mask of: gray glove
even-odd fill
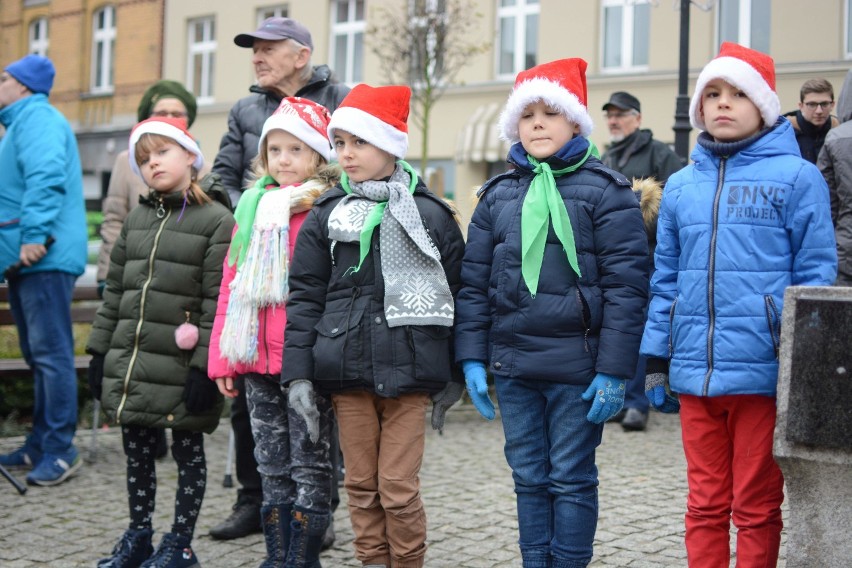
[[[645,384],[646,397],[654,408],[663,413],[679,413],[680,404],[676,394],[670,393],[668,386],[669,377],[667,373],[654,372],[646,375]]]
[[[433,408],[431,416],[432,429],[442,432],[446,411],[456,403],[460,399],[464,389],[463,384],[450,381],[440,392],[432,395]]]
[[[319,437],[319,414],[314,397],[314,390],[311,382],[307,380],[295,380],[289,384],[288,401],[290,407],[305,421],[310,441],[315,444]]]

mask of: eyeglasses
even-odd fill
[[[184,118],[188,116],[186,112],[176,111],[159,111],[151,113],[151,117],[167,117],[180,118]]]
[[[816,110],[818,107],[824,110],[826,110],[830,108],[834,105],[834,101],[825,101],[815,102],[807,102],[803,104],[810,110]]]
[[[632,116],[638,113],[634,110],[629,110],[631,111],[611,112],[604,113],[604,118],[608,120],[611,119],[615,119],[620,120],[628,116]]]

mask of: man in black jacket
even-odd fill
[[[250,186],[251,163],[258,151],[258,143],[264,122],[277,108],[284,97],[299,96],[323,105],[333,112],[350,89],[334,80],[330,69],[326,65],[312,66],[311,61],[313,46],[310,30],[294,20],[282,17],[267,18],[256,31],[235,36],[234,42],[237,46],[253,49],[252,61],[256,76],[256,83],[250,87],[251,94],[239,100],[229,112],[228,131],[223,137],[212,170],[219,174],[235,208],[244,189]],[[224,521],[210,530],[210,535],[218,539],[236,539],[262,530],[260,510],[262,501],[261,480],[254,455],[255,445],[251,430],[243,378],[237,377],[233,384],[239,395],[232,401],[231,422],[235,437],[236,475],[240,488],[232,514]],[[332,528],[324,542],[324,547],[334,541]],[[333,460],[338,451],[335,443],[331,451]]]
[[[791,123],[795,131],[796,138],[802,157],[812,163],[816,164],[821,148],[830,129],[840,124],[839,119],[831,114],[835,104],[833,87],[830,82],[822,78],[808,79],[800,88],[800,101],[798,105],[798,110],[789,112],[784,115]]]

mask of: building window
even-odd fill
[[[447,19],[446,0],[409,0],[408,12],[409,16],[410,36],[416,45],[411,47],[410,76],[412,83],[421,82],[426,76],[435,77],[442,74],[443,68],[443,50],[439,48],[439,42],[445,42],[447,33]]]
[[[641,70],[648,66],[650,26],[650,3],[646,0],[604,0],[602,4],[602,52],[603,56],[602,71],[617,72]]]
[[[49,44],[48,27],[48,22],[47,18],[39,18],[30,23],[28,33],[28,37],[29,53],[47,57]]]
[[[92,93],[109,93],[113,91],[114,77],[114,56],[116,32],[115,6],[105,6],[94,13],[93,26],[93,44],[91,89]]]
[[[852,58],[852,0],[846,0],[845,3],[845,36],[845,55],[847,59]]]
[[[215,31],[215,19],[210,17],[190,20],[188,26],[188,41],[187,86],[190,92],[194,94],[199,104],[211,103],[214,95],[215,59],[217,45]]]
[[[539,24],[539,0],[499,0],[498,13],[498,27],[499,33],[497,59],[497,75],[502,78],[513,78],[518,72],[535,66],[537,62],[538,32]]]
[[[258,27],[267,19],[273,17],[288,17],[288,6],[285,4],[279,5],[257,9],[257,23]]]
[[[770,45],[770,32],[771,0],[727,0],[718,3],[718,44],[727,41],[737,43],[765,53],[769,53]]]
[[[332,69],[343,82],[351,84],[361,82],[363,74],[364,32],[366,27],[365,16],[365,0],[333,0],[331,14],[331,37]]]

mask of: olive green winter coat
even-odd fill
[[[181,400],[190,366],[206,372],[209,340],[215,314],[223,264],[234,224],[227,197],[219,184],[206,190],[214,202],[200,205],[188,202],[185,208],[182,194],[159,195],[152,192],[128,216],[112,251],[103,304],[97,313],[87,347],[90,353],[105,354],[102,402],[106,414],[118,423],[212,432],[217,426],[223,399],[208,412],[191,416]],[[199,328],[199,341],[193,350],[181,350],[176,344],[175,329],[187,320]]]

